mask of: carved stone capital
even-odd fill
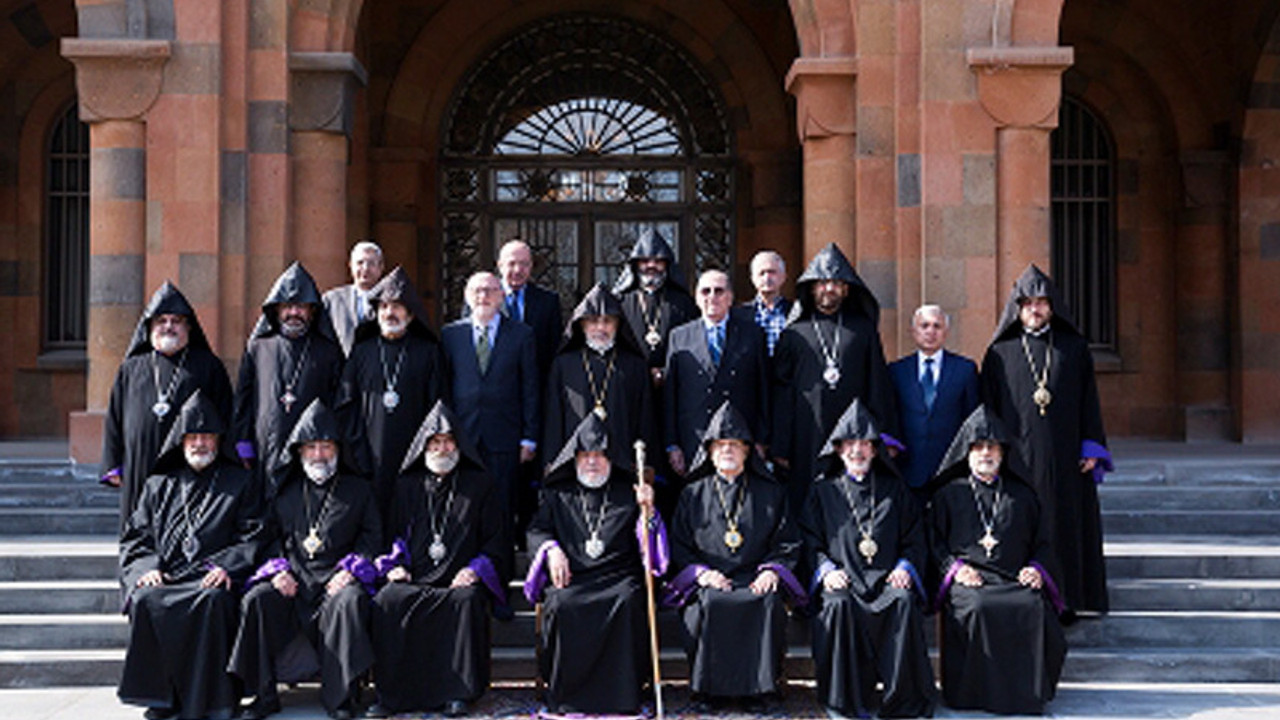
[[[163,82],[163,69],[171,53],[171,42],[163,40],[108,39],[62,38],[60,53],[75,65],[80,118],[88,123],[112,120],[142,120],[158,97]]]
[[[1074,63],[1073,49],[1069,47],[1002,47],[998,48],[970,48],[967,53],[968,64],[977,77],[979,99],[984,109],[1000,126],[1029,127],[1051,129],[1057,126],[1057,114],[1061,97],[1061,73]]]
[[[353,54],[344,52],[296,52],[290,54],[289,62],[291,89],[291,103],[289,113],[290,129],[296,131],[319,131],[349,135],[353,129],[355,93],[368,82],[367,72]]]
[[[857,73],[857,59],[849,56],[814,58],[798,57],[789,69],[785,82],[786,90],[797,98],[797,129],[801,143],[809,139],[845,135],[856,135],[856,102],[855,89]]]

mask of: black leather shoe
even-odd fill
[[[443,712],[443,716],[451,718],[463,717],[467,712],[467,703],[461,700],[451,700],[444,705]]]
[[[273,714],[279,713],[281,709],[278,697],[274,695],[268,696],[259,696],[249,705],[242,710],[239,716],[239,720],[263,720]]]
[[[391,714],[390,710],[379,702],[376,702],[364,711],[363,718],[380,719],[389,718]]]
[[[176,709],[167,707],[163,708],[152,707],[147,709],[143,715],[146,720],[166,720],[176,715],[177,713]]]
[[[354,715],[351,710],[345,707],[339,707],[328,714],[335,720],[354,720]]]

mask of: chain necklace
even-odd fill
[[[389,372],[385,355],[385,344],[382,337],[379,337],[379,350],[385,388],[382,398],[384,407],[389,413],[394,411],[400,402],[400,397],[396,389],[399,377],[403,366],[403,362],[407,345],[407,339],[400,346],[395,366],[394,372]]]
[[[210,507],[220,470],[215,469],[201,506],[194,519],[191,512],[191,503],[189,499],[190,486],[196,483],[182,484],[181,501],[183,512],[185,535],[181,547],[188,562],[194,561],[200,550],[200,543],[196,537],[196,528],[205,518]]]
[[[1048,335],[1043,371],[1038,373],[1027,341],[1027,334],[1025,331],[1021,337],[1021,342],[1030,371],[1037,386],[1031,397],[1039,409],[1039,414],[1045,417],[1047,408],[1052,400],[1052,395],[1047,387],[1052,359],[1053,343],[1052,335]]]
[[[867,564],[871,564],[878,551],[878,545],[874,539],[876,498],[875,487],[875,476],[871,475],[869,486],[871,498],[870,505],[866,514],[865,524],[860,514],[854,491],[856,487],[853,479],[845,472],[839,485],[843,490],[859,532],[860,538],[857,547],[858,551],[864,558]]]
[[[648,292],[643,289],[639,291],[638,299],[644,324],[646,325],[647,331],[644,339],[649,346],[651,351],[656,349],[662,341],[662,336],[660,332],[662,321],[660,303],[656,306],[651,320],[648,305]]]
[[[977,482],[971,474],[969,480],[979,518],[985,532],[978,542],[985,550],[987,558],[991,559],[999,540],[993,535],[994,524],[1000,510],[1003,498],[999,484],[993,484],[995,495],[992,505],[990,516],[986,515],[979,499]],[[998,478],[994,483],[999,483]]]
[[[185,365],[188,347],[184,347],[181,351],[177,366],[171,375],[167,388],[161,389],[160,372],[157,356],[160,351],[152,351],[151,362],[153,373],[153,381],[158,401],[152,405],[152,413],[159,419],[163,419],[171,410],[172,406],[169,400],[173,395]]]
[[[309,559],[314,559],[316,554],[324,547],[324,541],[320,536],[319,531],[326,514],[330,499],[335,491],[338,481],[337,472],[327,487],[317,515],[313,518],[311,511],[310,480],[305,483],[303,487],[304,511],[308,532],[302,543],[303,548],[307,553]]]
[[[447,498],[444,504],[443,513],[437,514],[436,509],[436,495],[439,491],[434,491],[425,484],[433,482],[443,483],[448,482],[444,477],[434,481],[424,479],[424,488],[426,492],[427,502],[428,518],[432,539],[428,549],[428,554],[433,563],[439,563],[447,553],[447,547],[444,541],[444,531],[447,526],[455,495],[456,485],[450,483]]]
[[[821,352],[825,362],[825,368],[822,375],[823,379],[831,390],[835,389],[841,377],[839,362],[840,332],[842,328],[842,316],[838,314],[836,320],[836,326],[833,333],[832,343],[829,347],[820,330],[820,325],[815,318],[813,325],[813,331],[819,343]]]
[[[605,403],[607,396],[608,387],[614,372],[616,356],[616,352],[610,352],[608,360],[607,368],[603,382],[598,391],[595,382],[594,373],[592,369],[588,352],[584,347],[582,353],[583,366],[587,376],[594,404],[592,412],[597,415],[602,422],[607,420],[608,413],[605,407]]]
[[[591,514],[588,508],[586,494],[580,486],[578,492],[583,513],[584,521],[589,536],[585,543],[585,552],[590,559],[599,559],[604,553],[605,545],[600,536],[605,517],[605,513],[608,505],[607,490],[602,495],[601,502],[594,528],[591,521]]]
[[[731,552],[736,552],[743,543],[743,536],[739,528],[740,517],[745,504],[745,486],[746,482],[745,474],[741,475],[734,489],[736,493],[732,513],[729,503],[726,499],[723,485],[735,485],[727,479],[722,480],[721,476],[717,473],[713,481],[728,530],[724,534],[724,542]]]
[[[292,405],[298,401],[298,397],[294,392],[294,388],[297,387],[301,372],[306,362],[309,352],[309,347],[311,340],[310,334],[308,334],[302,349],[296,361],[291,375],[285,384],[285,392],[280,396],[280,401],[283,405],[286,414],[291,413]]]

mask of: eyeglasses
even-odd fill
[[[726,287],[713,287],[706,286],[698,288],[699,295],[719,295],[727,293],[728,291]]]

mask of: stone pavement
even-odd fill
[[[1067,719],[1112,720],[1150,718],[1184,718],[1190,720],[1270,720],[1280,717],[1280,684],[1127,684],[1063,683],[1046,716]],[[0,690],[0,717],[11,720],[141,720],[141,709],[119,704],[111,687],[20,689]],[[474,718],[529,718],[536,707],[530,687],[508,687],[492,690],[475,708]],[[315,686],[305,686],[283,693],[284,711],[275,717],[284,720],[325,720],[327,716],[320,707]],[[785,707],[768,717],[826,720],[813,701],[811,683],[794,683]],[[667,717],[684,719],[694,717],[683,712],[687,702],[687,689],[677,686],[667,690]],[[996,716],[972,712],[961,713],[939,708],[936,718],[984,718]],[[744,720],[750,716],[730,711],[713,716],[722,720]],[[406,718],[441,717],[437,715],[406,715]]]

